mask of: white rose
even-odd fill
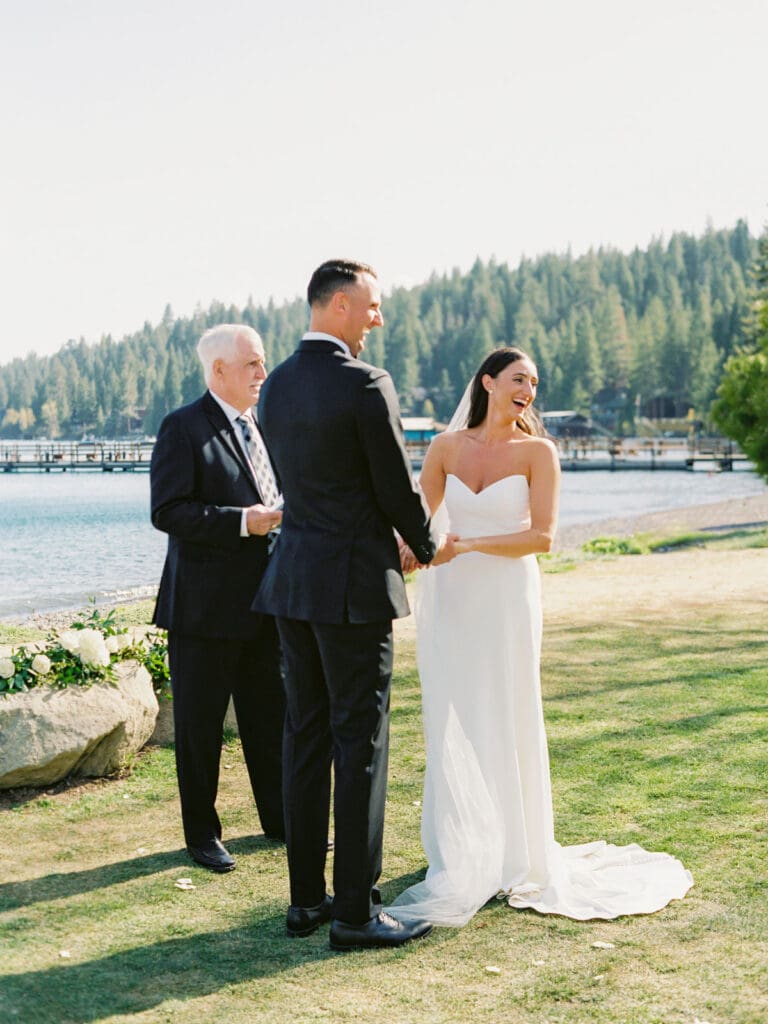
[[[96,629],[84,629],[79,632],[79,646],[78,653],[82,663],[99,666],[109,666],[110,658],[103,635]]]
[[[111,654],[117,653],[120,646],[118,637],[114,635],[111,635],[105,638],[105,644],[107,651]]]
[[[48,656],[41,654],[37,654],[33,659],[30,667],[33,672],[39,675],[44,676],[48,674],[51,670],[51,662]]]
[[[68,630],[59,634],[58,641],[63,648],[71,653],[79,653],[80,639],[83,631]]]
[[[16,669],[14,661],[8,657],[0,658],[0,678],[5,679],[10,679],[15,675]]]
[[[0,645],[0,658],[11,658],[13,655],[13,650],[10,646],[6,645]]]
[[[124,633],[117,636],[118,644],[119,649],[122,650],[132,645],[133,639],[130,633]]]

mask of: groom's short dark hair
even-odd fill
[[[355,261],[343,259],[327,260],[317,268],[310,279],[307,292],[307,298],[310,306],[322,306],[326,305],[334,293],[356,283],[359,275],[365,273],[376,278],[376,273],[370,265]]]

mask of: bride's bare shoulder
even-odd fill
[[[447,431],[436,435],[430,443],[430,447],[434,448],[437,452],[446,453],[454,450],[462,446],[466,441],[468,434],[468,430],[457,430],[455,431]]]
[[[529,436],[525,442],[531,457],[537,461],[542,461],[551,462],[558,459],[558,453],[556,445],[551,439],[538,436]]]

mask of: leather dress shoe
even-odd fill
[[[305,908],[293,905],[289,906],[286,917],[286,926],[289,937],[306,937],[312,934],[323,924],[330,920],[332,908],[332,899],[327,893],[322,902],[314,907]]]
[[[332,921],[330,932],[330,945],[332,949],[342,951],[377,948],[398,947],[410,941],[427,936],[432,930],[432,925],[425,921],[405,923],[396,920],[385,912],[381,912],[362,925],[349,924],[336,919]]]
[[[214,837],[198,846],[187,845],[187,850],[192,859],[200,865],[216,872],[223,873],[231,871],[235,868],[235,860],[228,852],[218,838]]]

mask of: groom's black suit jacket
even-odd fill
[[[280,537],[254,601],[254,609],[277,616],[286,666],[287,710],[284,749],[285,818],[292,903],[308,908],[324,899],[330,791],[330,765],[333,758],[335,777],[334,815],[335,837],[333,917],[360,924],[377,913],[387,769],[389,691],[392,660],[391,619],[409,613],[393,526],[424,563],[436,553],[427,508],[413,482],[403,442],[397,398],[389,375],[350,356],[329,340],[304,340],[296,353],[270,373],[260,393],[260,423],[285,499]]]
[[[331,342],[306,339],[292,356],[270,373],[261,390],[258,419],[284,494],[285,506],[279,543],[262,580],[253,608],[278,616],[327,624],[378,622],[407,615],[409,611],[393,526],[423,563],[430,561],[435,551],[427,507],[413,481],[404,445],[397,397],[389,374],[351,357]]]

